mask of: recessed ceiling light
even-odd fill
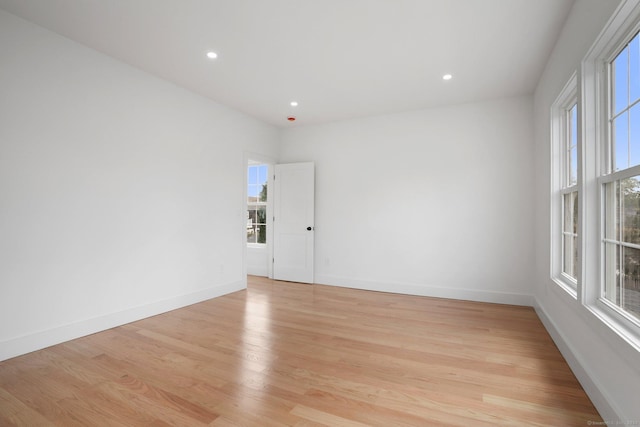
[[[294,107],[298,106],[298,102],[294,101],[293,101],[289,104],[293,107]]]
[[[446,74],[442,76],[443,80],[451,80],[453,76],[450,74]]]
[[[210,51],[208,52],[207,52],[206,56],[211,59],[216,59],[218,55],[217,54],[216,52]]]

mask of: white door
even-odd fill
[[[273,274],[273,279],[309,283],[313,283],[314,239],[314,163],[303,163],[275,165],[274,197]]]

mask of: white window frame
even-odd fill
[[[638,174],[640,166],[633,167],[616,173],[611,170],[611,162],[609,118],[611,80],[609,74],[609,64],[640,29],[640,0],[624,0],[617,9],[587,54],[582,62],[578,96],[582,112],[579,118],[581,136],[582,154],[579,158],[582,169],[581,175],[583,182],[580,204],[580,232],[583,242],[580,248],[582,253],[581,280],[577,288],[579,300],[590,312],[632,346],[635,350],[640,351],[640,322],[604,298],[605,269],[604,224],[606,203],[604,190],[604,184]]]
[[[571,143],[570,114],[572,107],[578,106],[577,83],[577,74],[574,73],[565,86],[551,108],[551,141],[552,145],[551,154],[552,173],[551,180],[551,277],[553,281],[575,299],[577,299],[577,291],[580,274],[580,264],[581,253],[578,249],[578,259],[575,267],[575,278],[565,272],[565,255],[566,255],[564,221],[565,212],[564,207],[564,199],[567,194],[577,192],[579,204],[581,200],[580,180],[580,137],[577,138],[578,169],[575,183],[571,183],[570,147]],[[578,248],[580,248],[580,231],[578,227]],[[578,107],[578,116],[580,112]]]

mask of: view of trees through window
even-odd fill
[[[266,244],[267,228],[267,199],[268,166],[263,164],[251,164],[248,166],[247,193],[247,243],[262,244]]]
[[[608,183],[605,187],[605,198],[610,201],[605,217],[605,262],[607,274],[605,286],[605,298],[640,319],[640,180],[638,176]]]

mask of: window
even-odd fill
[[[553,251],[552,278],[575,297],[577,288],[579,256],[578,235],[578,215],[579,197],[578,174],[578,130],[577,79],[574,74],[552,107],[552,122],[553,168],[552,233]]]
[[[583,121],[579,123],[581,132],[578,142],[579,172],[578,176],[579,200],[579,242],[580,266],[577,290],[578,301],[605,325],[613,330],[636,350],[640,350],[640,39],[640,0],[623,0],[581,63],[581,73],[578,112]]]
[[[607,117],[608,137],[605,143],[606,163],[601,175],[603,214],[603,252],[604,278],[601,293],[603,298],[626,315],[640,321],[640,38],[637,33],[617,54],[608,64],[609,81]]]
[[[564,115],[563,119],[565,131],[563,134],[562,142],[564,150],[564,166],[565,170],[563,174],[564,184],[561,190],[562,198],[563,215],[562,240],[562,272],[575,281],[577,277],[578,251],[577,240],[578,234],[578,199],[577,176],[577,104],[574,103],[570,109],[563,111]]]
[[[268,165],[264,164],[256,164],[250,163],[248,167],[247,188],[247,243],[252,244],[266,244],[267,238],[267,224],[268,176]]]

